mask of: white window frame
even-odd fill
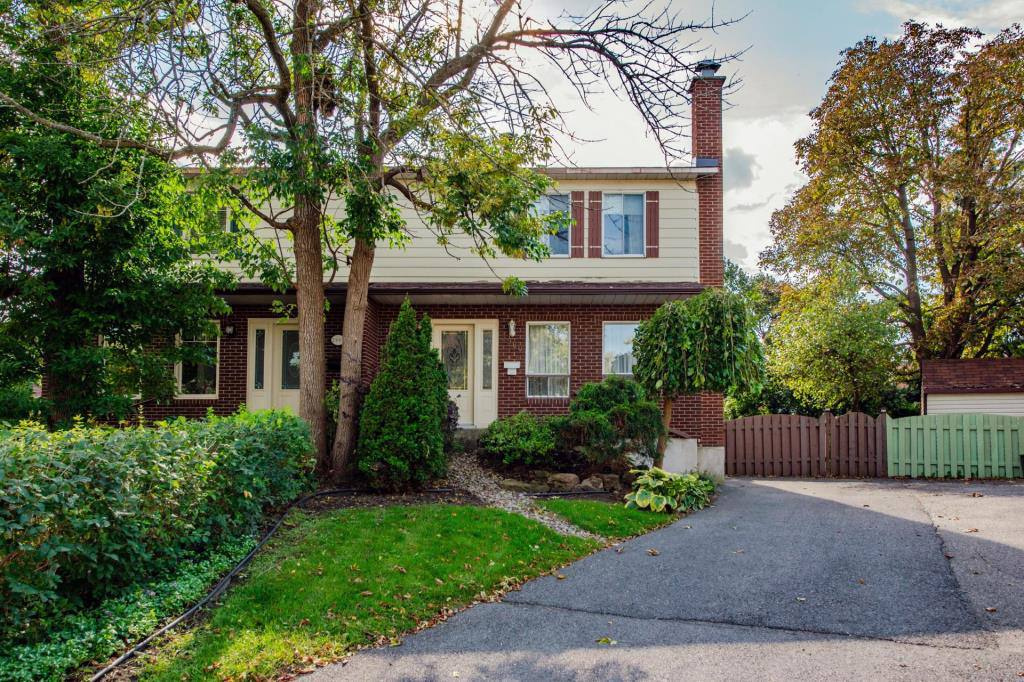
[[[613,191],[609,192],[602,192],[601,239],[601,258],[646,258],[647,245],[646,240],[647,222],[646,209],[647,211],[646,203],[647,191],[638,192],[630,191]],[[631,195],[636,195],[641,197],[643,209],[641,213],[641,232],[643,239],[643,244],[640,253],[632,254],[610,254],[605,247],[605,241],[607,234],[604,223],[605,217],[609,214],[606,197],[612,195],[624,196]]]
[[[571,378],[572,364],[571,360],[572,340],[571,322],[563,321],[526,321],[525,342],[526,354],[524,363],[525,369],[525,389],[527,398],[534,399],[550,399],[559,400],[568,399],[571,392]],[[533,326],[544,326],[547,325],[565,325],[568,330],[568,347],[567,370],[566,375],[538,374],[531,373],[529,363],[530,354],[529,349],[530,340],[529,328]],[[565,396],[553,396],[549,395],[543,396],[531,395],[529,377],[567,376],[567,391]]]
[[[641,321],[623,320],[608,320],[602,322],[602,341],[601,354],[602,376],[612,376],[633,377],[633,373],[609,373],[605,371],[604,364],[605,342],[605,328],[609,325],[639,325]]]
[[[210,394],[192,394],[182,393],[182,362],[175,363],[176,393],[175,399],[204,400],[216,400],[219,396],[220,356],[221,329],[220,320],[211,320],[217,326],[215,365],[215,380],[214,393]],[[180,346],[182,342],[182,338],[179,332],[176,336],[176,344]]]
[[[545,200],[550,196],[564,196],[567,200],[567,212],[568,224],[566,228],[567,234],[567,244],[568,248],[566,253],[562,254],[549,253],[549,258],[554,259],[567,259],[571,257],[572,249],[572,197],[571,193],[563,193],[557,192],[555,193],[542,195]],[[544,235],[546,240],[555,236],[553,235]],[[551,247],[550,242],[544,241],[548,246],[550,251]],[[539,215],[548,215],[553,212],[549,211],[545,213]]]

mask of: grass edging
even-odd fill
[[[142,679],[200,679],[215,671],[218,678],[246,672],[256,677],[311,670],[319,665],[339,660],[364,647],[397,642],[401,636],[429,627],[474,604],[496,599],[528,580],[552,572],[603,547],[600,542],[560,535],[536,522],[492,508],[428,505],[413,507],[347,509],[315,516],[301,512],[292,513],[287,527],[255,558],[246,578],[224,596],[223,603],[189,631],[171,636],[135,670]]]
[[[611,541],[620,541],[661,528],[683,517],[686,514],[674,513],[660,513],[637,509],[626,509],[621,502],[611,502],[596,500],[564,498],[553,497],[534,501],[538,506],[559,516],[581,529],[604,537]]]

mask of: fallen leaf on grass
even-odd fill
[[[393,569],[402,574],[406,574],[407,570],[403,567],[399,565],[395,565]]]
[[[373,596],[373,592],[368,590],[360,592],[360,596],[366,597]]]

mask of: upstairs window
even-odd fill
[[[527,322],[526,352],[527,356],[527,397],[569,397],[570,349],[570,325],[566,322]]]
[[[638,323],[630,322],[606,322],[603,328],[603,374],[608,375],[633,375],[634,358],[632,353],[633,341]]]
[[[564,219],[557,234],[543,236],[545,240],[553,257],[568,257],[570,253],[570,233],[569,229],[570,223],[570,194],[553,194],[540,197],[535,205],[537,213],[542,216],[558,213],[563,213]]]
[[[643,257],[645,253],[645,227],[644,223],[645,205],[645,194],[605,194],[603,196],[602,217],[602,255],[606,257],[625,256]]]

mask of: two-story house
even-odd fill
[[[410,208],[406,216],[413,239],[405,249],[378,249],[371,280],[362,375],[368,385],[378,369],[380,348],[404,298],[433,319],[434,341],[448,370],[450,392],[465,426],[478,428],[522,410],[545,414],[564,412],[578,387],[611,374],[631,374],[631,344],[634,327],[665,301],[690,296],[723,280],[722,85],[717,64],[709,63],[692,82],[692,167],[650,168],[623,167],[549,168],[544,171],[557,181],[557,192],[543,198],[540,210],[568,211],[572,224],[561,234],[550,236],[551,257],[540,263],[498,258],[487,264],[458,242],[442,248]],[[185,342],[209,344],[216,352],[216,364],[177,366],[180,395],[168,405],[146,407],[147,418],[235,411],[242,402],[252,409],[298,406],[298,330],[271,310],[271,302],[281,297],[259,282],[245,281],[226,296],[233,312],[220,320],[220,338]],[[707,447],[724,445],[721,396],[708,394],[676,404],[674,426]],[[329,378],[339,375],[345,274],[341,263],[336,283],[326,286],[330,302],[325,347]],[[503,295],[499,278],[513,274],[527,281],[529,292],[523,299]]]

